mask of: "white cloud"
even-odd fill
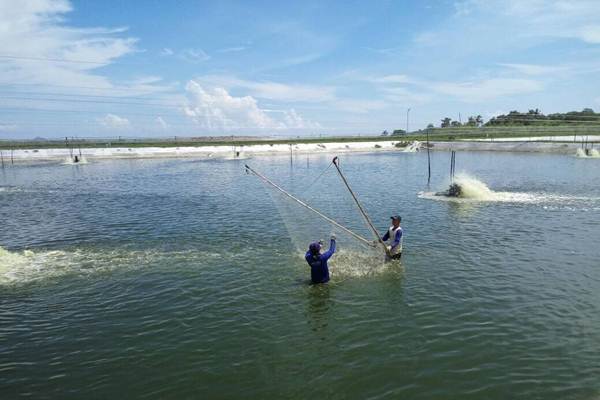
[[[188,103],[184,110],[185,114],[202,127],[210,131],[225,131],[230,130],[253,131],[276,130],[312,130],[321,128],[320,124],[305,119],[293,109],[287,110],[271,110],[261,108],[255,98],[251,96],[236,97],[231,95],[226,89],[219,87],[208,89],[203,87],[196,80],[190,80],[186,86],[188,97]],[[272,118],[268,113],[281,114],[281,118]]]
[[[3,132],[11,132],[17,130],[18,126],[15,124],[0,123],[0,131]]]
[[[464,16],[471,14],[472,11],[474,6],[477,2],[472,0],[468,0],[464,1],[459,1],[454,3],[455,12],[455,16],[461,17]]]
[[[258,106],[257,102],[252,96],[237,97],[231,96],[224,88],[215,88],[211,90],[206,90],[197,82],[193,80],[186,85],[186,90],[188,94],[188,104],[184,110],[185,114],[204,128],[211,130],[243,129],[244,128],[253,129],[278,128],[280,126],[262,110]]]
[[[170,48],[163,48],[160,52],[160,56],[168,57],[173,56],[190,63],[201,63],[209,60],[212,58],[205,51],[199,48],[195,49],[189,48],[177,51]]]
[[[177,54],[180,58],[186,61],[194,63],[199,63],[207,61],[211,58],[208,54],[201,49],[186,49]]]
[[[369,80],[375,83],[394,83],[398,84],[405,83],[412,83],[414,80],[405,75],[400,74],[396,74],[394,75],[388,75],[381,77],[370,78]]]
[[[323,127],[317,122],[312,122],[306,120],[302,117],[293,109],[288,111],[284,111],[284,123],[287,128],[292,129],[320,129]]]
[[[442,95],[455,98],[467,103],[486,101],[498,98],[536,92],[543,90],[544,85],[541,81],[532,79],[498,77],[451,81],[434,81],[415,78],[404,75],[389,75],[381,77],[369,77],[364,79],[375,84],[377,90],[383,93],[386,100],[391,103],[402,104],[407,106],[424,104]],[[547,67],[523,64],[502,64],[504,66],[522,73],[527,73],[531,76],[551,71],[561,71],[564,67]]]
[[[549,75],[557,72],[561,72],[565,71],[569,68],[565,66],[549,66],[529,64],[520,64],[502,63],[498,65],[500,65],[511,69],[517,72],[527,75],[534,75],[532,76],[541,75]]]
[[[333,105],[337,110],[352,113],[364,114],[374,110],[378,110],[383,109],[389,106],[389,104],[383,101],[379,100],[352,99],[343,99],[334,102]]]
[[[600,44],[600,3],[596,0],[579,0],[575,1],[555,0],[530,0],[526,1],[518,0],[468,0],[455,3],[457,17],[471,16],[485,26],[493,25],[502,32],[511,32],[511,36],[502,38],[502,40],[518,39],[523,37],[536,38],[570,38],[593,44]]]
[[[600,25],[589,25],[591,26],[586,26],[580,29],[577,36],[586,42],[596,44],[600,44]]]
[[[455,97],[465,102],[480,102],[502,97],[531,93],[539,91],[543,89],[542,83],[534,80],[522,79],[513,79],[494,78],[490,79],[485,79],[477,81],[456,82],[442,82],[433,84],[429,87],[436,92],[446,95]]]
[[[135,51],[136,38],[121,38],[115,35],[124,32],[124,28],[113,29],[99,28],[75,28],[64,25],[64,15],[72,10],[71,4],[64,0],[38,0],[18,2],[6,1],[0,3],[0,53],[13,58],[4,58],[0,64],[0,83],[57,84],[110,87],[110,83],[105,77],[94,74],[94,70],[110,63],[117,58]]]
[[[294,102],[315,102],[319,103],[333,100],[335,97],[335,88],[328,86],[322,86],[291,84],[285,84],[268,81],[252,81],[240,79],[236,77],[223,75],[207,75],[198,77],[194,80],[201,83],[205,86],[213,86],[224,87],[229,90],[234,89],[244,89],[249,92],[252,96],[263,99]]]
[[[116,115],[108,113],[103,117],[97,119],[100,124],[105,127],[117,129],[129,127],[130,123],[128,119],[123,117],[120,117]]]
[[[403,47],[399,46],[395,47],[383,48],[365,47],[362,47],[365,49],[382,55],[386,55],[387,56],[396,54],[403,50]]]
[[[247,47],[243,46],[236,46],[234,47],[230,47],[217,50],[218,53],[230,53],[239,52],[247,49]]]
[[[168,129],[169,127],[169,126],[164,119],[160,116],[159,115],[156,119],[157,124],[163,129]]]

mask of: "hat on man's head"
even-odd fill
[[[309,251],[313,254],[318,254],[321,248],[321,244],[318,242],[314,242],[309,245]]]
[[[401,221],[401,216],[397,215],[393,215],[395,216],[391,216],[390,219],[395,220]]]

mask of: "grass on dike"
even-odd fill
[[[160,139],[81,139],[75,138],[69,142],[71,146],[85,148],[124,147],[132,148],[149,147],[189,147],[212,146],[242,146],[288,144],[323,144],[327,143],[396,141],[406,143],[416,140],[423,141],[428,139],[425,131],[406,135],[384,136],[349,136],[310,138],[282,139],[229,139],[224,136],[222,140],[216,139],[207,140],[186,138]],[[600,128],[580,130],[572,126],[567,127],[537,128],[513,128],[507,129],[489,128],[435,128],[430,130],[429,141],[449,141],[471,139],[492,139],[516,137],[523,137],[530,138],[546,136],[574,136],[573,140],[566,140],[567,142],[580,141],[585,135],[600,135]],[[0,149],[4,150],[31,149],[42,149],[63,148],[67,147],[64,140],[0,140]]]

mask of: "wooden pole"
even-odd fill
[[[427,149],[428,167],[428,185],[430,184],[431,172],[430,157],[429,132],[429,127],[427,130]]]
[[[385,243],[379,235],[379,233],[371,221],[368,215],[361,204],[349,185],[345,177],[342,173],[339,167],[338,162],[338,157],[336,156],[332,161],[338,172],[342,180],[349,191],[360,211],[364,218],[376,237],[377,237],[378,241],[382,246],[387,256],[391,257],[392,255],[390,251]]]

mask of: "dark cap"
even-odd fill
[[[399,221],[401,221],[401,216],[397,215],[393,215],[395,216],[391,216],[390,219],[394,219],[392,220],[397,219]]]

